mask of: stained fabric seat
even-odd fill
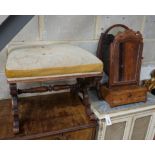
[[[27,46],[12,48],[9,53],[6,65],[6,75],[8,79],[15,78],[39,77],[48,76],[53,76],[70,75],[83,74],[102,73],[103,69],[103,63],[95,56],[89,52],[88,51],[76,46],[65,44],[52,44],[54,45],[34,46]]]

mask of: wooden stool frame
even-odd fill
[[[19,108],[18,108],[20,103],[18,101],[18,95],[28,93],[38,93],[56,91],[70,89],[70,92],[73,93],[81,93],[82,95],[81,99],[86,108],[86,112],[88,116],[89,116],[91,120],[96,120],[96,118],[94,114],[91,110],[91,107],[89,101],[88,89],[93,86],[95,86],[98,90],[100,86],[100,81],[102,77],[102,74],[96,73],[93,74],[81,75],[70,76],[58,77],[51,77],[33,78],[28,79],[30,78],[23,79],[25,78],[13,79],[8,79],[8,82],[10,86],[10,94],[12,98],[12,106],[13,124],[13,132],[14,134],[18,134],[20,132],[19,115]],[[74,79],[72,78],[77,79],[77,82],[75,84],[69,85],[54,85],[35,87],[27,89],[18,89],[17,87],[17,83],[24,83],[41,82],[45,82],[50,81],[59,80]],[[99,92],[99,90],[96,91]]]

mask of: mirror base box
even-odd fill
[[[126,104],[146,101],[147,93],[147,89],[145,87],[139,86],[125,86],[120,89],[120,87],[112,88],[107,88],[106,86],[102,85],[100,88],[100,92],[103,99],[107,102],[108,102],[111,107],[114,107]]]

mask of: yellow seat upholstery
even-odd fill
[[[103,65],[101,61],[95,56],[89,52],[81,48],[72,45],[64,44],[52,44],[54,45],[38,46],[27,46],[13,48],[9,53],[6,65],[6,74],[7,78],[14,78],[35,77],[50,76],[54,75],[55,76],[71,74],[81,74],[102,73],[103,69]]]

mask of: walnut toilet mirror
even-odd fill
[[[142,56],[143,44],[143,39],[141,34],[138,30],[137,32],[130,29],[126,26],[121,24],[117,24],[108,28],[105,32],[101,34],[97,51],[97,56],[103,61],[104,65],[104,71],[105,73],[108,77],[108,81],[100,87],[101,96],[109,103],[111,107],[126,104],[143,101],[147,100],[146,99],[146,88],[142,87],[139,85],[140,79],[140,72]],[[136,97],[136,93],[137,91],[138,95]],[[109,33],[113,31],[113,34]]]

